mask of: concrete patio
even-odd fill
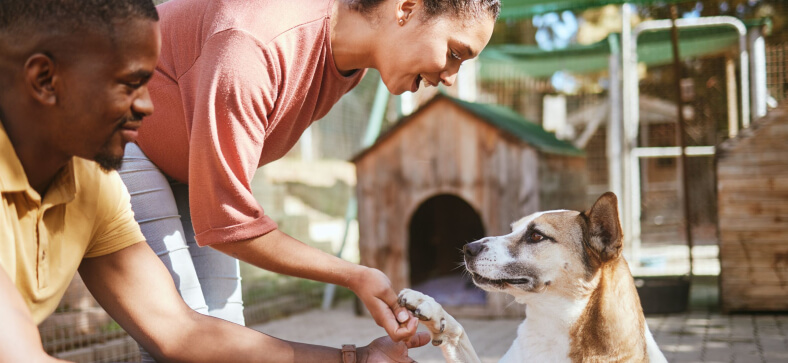
[[[717,308],[718,295],[715,278],[703,277],[693,284],[690,311],[678,314],[647,316],[647,320],[656,340],[670,362],[771,363],[788,362],[788,314],[721,314]],[[329,311],[315,310],[252,327],[257,330],[284,339],[338,347],[344,344],[366,345],[373,339],[386,334],[370,317],[354,315],[352,302],[345,301]],[[498,320],[458,319],[465,328],[483,362],[497,362],[510,345],[520,321],[516,320]],[[429,345],[411,350],[409,355],[421,363],[444,362],[439,349]]]

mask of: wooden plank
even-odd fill
[[[784,311],[788,310],[788,302],[776,300],[766,300],[759,298],[742,297],[734,298],[727,297],[726,295],[722,295],[722,308],[723,312],[727,312],[764,311]]]
[[[725,216],[720,216],[718,223],[726,229],[724,230],[750,230],[773,231],[788,231],[788,218],[784,216],[751,216],[747,218],[741,218]]]
[[[755,285],[745,286],[736,286],[722,285],[725,294],[739,295],[741,296],[756,297],[766,299],[771,298],[788,300],[788,285],[780,286],[759,286]]]
[[[788,157],[788,151],[776,149],[772,149],[767,151],[751,152],[742,152],[728,153],[718,160],[724,165],[728,165],[739,162],[745,164],[747,163],[760,165],[779,164],[785,164]]]
[[[747,276],[756,279],[785,280],[788,285],[788,266],[782,265],[784,266],[778,268],[759,266],[755,267],[741,266],[721,266],[722,271],[720,275],[728,275],[730,274],[742,276]]]
[[[722,179],[723,180],[728,177],[737,177],[743,175],[751,175],[755,176],[764,175],[785,175],[788,162],[777,162],[766,164],[750,164],[743,161],[741,163],[731,164],[719,164],[717,170],[718,180]]]
[[[724,277],[720,276],[720,282],[727,287],[738,286],[784,286],[788,285],[788,276],[781,278],[774,276],[761,275],[756,277],[747,275],[740,275],[728,274]]]
[[[752,202],[759,201],[767,201],[784,200],[788,199],[788,192],[784,191],[765,191],[757,190],[744,192],[730,191],[723,189],[718,191],[718,200],[725,201],[748,201]]]
[[[788,200],[752,201],[742,201],[735,203],[728,200],[724,196],[718,200],[718,210],[720,215],[730,216],[734,216],[767,215],[784,214],[788,215]]]
[[[750,244],[743,246],[740,244],[726,244],[720,246],[719,255],[721,259],[729,259],[745,257],[756,259],[761,259],[766,258],[773,259],[777,258],[776,256],[784,255],[788,256],[788,242],[784,243]]]
[[[764,258],[746,257],[735,259],[725,258],[721,259],[720,264],[721,268],[725,270],[732,269],[740,269],[743,271],[749,271],[751,270],[757,273],[768,271],[770,272],[763,274],[783,274],[788,280],[788,255],[784,255],[780,257]]]
[[[788,231],[784,230],[777,230],[773,231],[765,230],[754,230],[751,228],[733,229],[726,225],[719,224],[720,245],[731,243],[739,244],[743,242],[747,243],[748,245],[752,244],[767,243],[765,244],[780,243],[785,243],[788,239]]]
[[[725,193],[736,192],[745,192],[754,190],[757,191],[761,190],[766,191],[788,191],[788,171],[785,176],[769,176],[761,175],[756,177],[742,178],[740,176],[737,178],[730,177],[718,181],[718,190]],[[788,170],[788,164],[786,166]]]

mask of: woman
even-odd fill
[[[358,84],[368,67],[377,69],[391,94],[417,90],[422,82],[427,85],[452,84],[462,61],[475,57],[488,42],[501,5],[499,0],[173,0],[159,6],[163,38],[161,58],[149,87],[156,111],[144,122],[136,145],[128,146],[122,175],[132,195],[133,209],[149,243],[167,265],[185,301],[196,310],[243,325],[238,259],[271,271],[349,287],[361,299],[376,321],[396,342],[414,334],[418,322],[396,304],[396,296],[387,277],[377,270],[353,264],[310,247],[282,233],[253,198],[250,183],[257,168],[283,156],[312,122],[323,117],[340,97]]]

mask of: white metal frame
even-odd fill
[[[670,29],[673,23],[669,20],[658,20],[646,21],[631,29],[629,25],[632,14],[631,5],[625,3],[622,7],[623,26],[622,31],[623,105],[623,128],[622,132],[624,137],[622,153],[623,164],[622,221],[625,231],[625,243],[629,252],[628,259],[635,265],[640,254],[641,234],[640,218],[641,214],[640,171],[639,158],[680,156],[680,147],[666,147],[646,148],[636,147],[639,127],[639,82],[637,70],[637,39],[640,34],[650,31]],[[741,117],[743,129],[750,125],[749,68],[749,58],[747,46],[747,28],[739,19],[728,16],[718,16],[688,19],[677,19],[676,24],[677,28],[694,28],[725,25],[735,28],[739,34],[739,54],[741,93]],[[686,156],[709,156],[714,155],[715,146],[685,147]],[[738,128],[729,130],[730,136],[735,136]],[[737,102],[729,99],[728,102]]]

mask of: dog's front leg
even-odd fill
[[[440,347],[447,362],[452,363],[481,363],[463,327],[436,302],[433,298],[416,291],[408,289],[403,289],[398,296],[398,301],[400,305],[405,307],[413,313],[430,332],[432,339],[432,344]]]

